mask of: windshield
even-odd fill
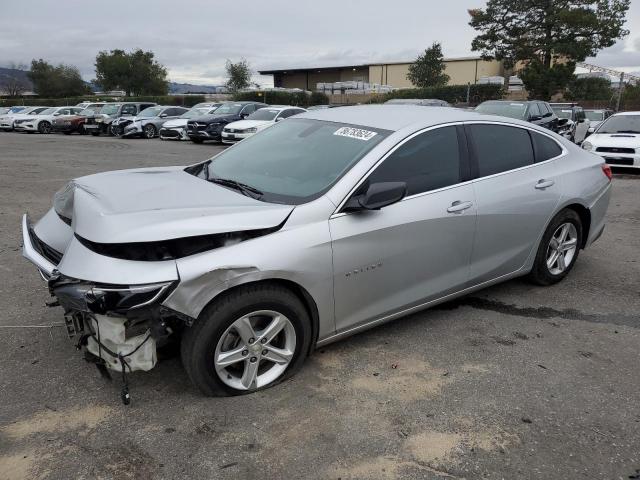
[[[604,112],[593,111],[585,110],[585,117],[591,121],[602,121],[604,118]]]
[[[247,117],[247,120],[257,120],[270,121],[274,120],[276,116],[280,113],[280,110],[270,109],[264,108],[259,110],[258,110]]]
[[[101,114],[110,115],[117,113],[121,105],[119,104],[109,104],[104,106],[103,106],[101,110],[100,111]]]
[[[213,113],[215,109],[205,108],[195,108],[195,107],[180,115],[180,117],[178,118],[187,119],[193,118],[195,117]]]
[[[571,120],[572,118],[572,110],[570,109],[564,109],[561,107],[552,107],[553,110],[557,117],[563,119],[567,119]]]
[[[165,108],[166,107],[150,107],[143,110],[138,114],[138,118],[147,118],[159,116],[161,113]]]
[[[78,113],[78,115],[83,116],[92,116],[96,114],[96,110],[95,110],[92,108],[85,108]]]
[[[244,105],[242,104],[235,104],[229,103],[227,104],[223,104],[218,107],[214,113],[214,114],[219,115],[234,115],[240,112]]]
[[[212,159],[205,171],[209,179],[221,178],[243,183],[261,191],[260,200],[277,203],[302,204],[320,196],[326,191],[351,167],[388,135],[389,131],[365,127],[360,127],[331,122],[305,119],[290,119],[289,121],[277,123],[259,134],[246,139]]]
[[[622,115],[618,116],[612,116],[602,123],[596,132],[602,134],[627,133],[640,134],[640,115]]]
[[[56,107],[52,108],[48,108],[39,113],[41,114],[39,115],[51,115],[57,111],[59,109]]]
[[[16,107],[12,107],[8,110],[12,113],[15,113],[23,111],[27,107],[18,106]]]
[[[525,119],[526,105],[525,103],[515,102],[486,102],[479,105],[475,110],[480,113],[504,116],[517,119]]]

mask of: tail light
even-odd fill
[[[608,179],[610,182],[613,174],[612,173],[611,167],[607,164],[602,164],[601,167],[604,174]]]

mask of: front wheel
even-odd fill
[[[290,291],[279,286],[266,284],[243,287],[216,300],[205,309],[193,326],[185,330],[181,344],[182,362],[190,379],[205,395],[213,396],[241,395],[270,387],[289,377],[299,369],[306,358],[311,340],[311,323],[306,309],[298,297]]]
[[[39,133],[44,134],[48,134],[51,132],[52,128],[50,123],[46,121],[42,121],[38,126],[38,129]]]
[[[155,126],[151,124],[149,124],[144,127],[144,134],[145,138],[150,139],[154,138],[157,134]]]
[[[530,280],[539,285],[552,285],[566,277],[575,264],[579,254],[583,234],[582,223],[578,214],[572,210],[563,210],[553,218],[543,236],[537,252],[533,268],[529,275]]]

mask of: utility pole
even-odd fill
[[[616,108],[616,112],[620,111],[620,106],[623,92],[624,88],[624,73],[620,73],[620,81],[618,91]]]

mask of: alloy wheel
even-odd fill
[[[226,330],[218,341],[214,355],[214,363],[216,372],[222,382],[228,386],[237,390],[248,390],[263,387],[277,380],[286,370],[294,356],[296,345],[296,333],[292,322],[284,315],[278,312],[270,310],[260,310],[245,315],[234,321]]]
[[[564,272],[571,264],[575,256],[578,247],[577,242],[578,236],[576,226],[572,223],[568,222],[560,225],[551,237],[547,250],[546,261],[547,267],[550,273],[554,275],[558,275]]]
[[[45,134],[47,134],[51,132],[51,124],[50,124],[47,122],[43,122],[39,125],[39,129],[40,133]]]
[[[154,138],[155,136],[155,129],[153,125],[146,125],[144,129],[145,137],[148,139]]]

